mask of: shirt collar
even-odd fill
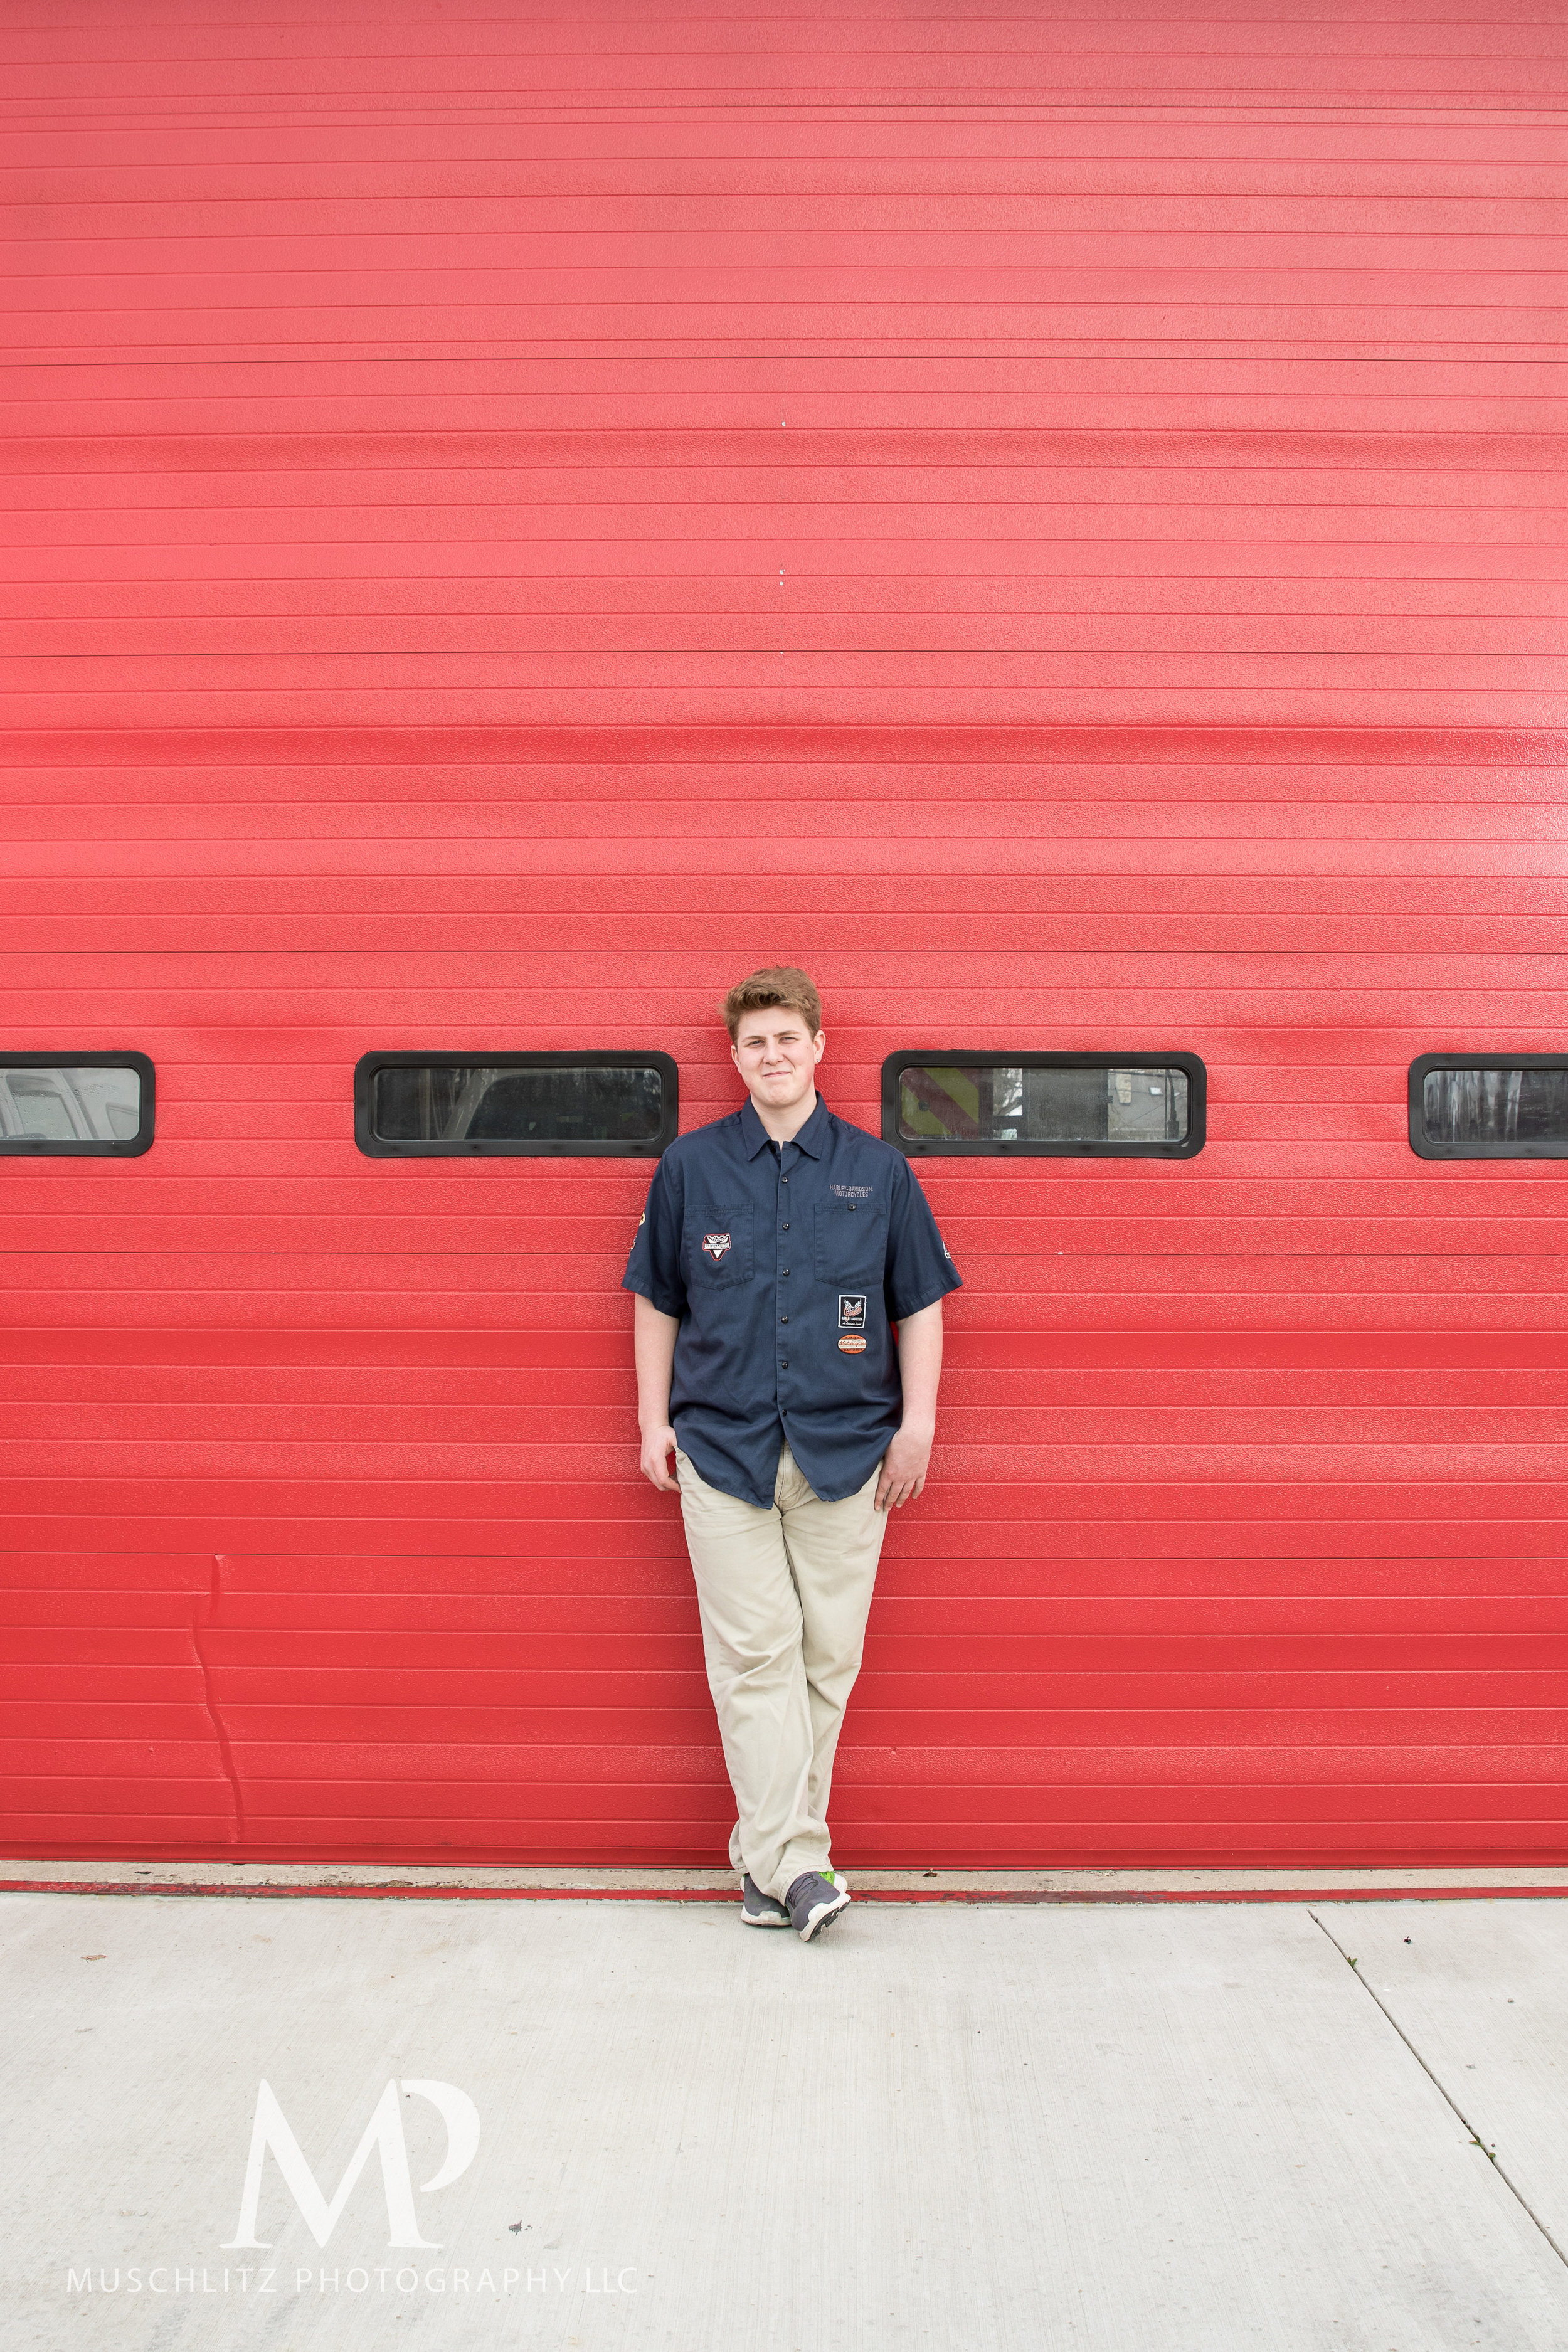
[[[798,1148],[814,1159],[820,1159],[826,1146],[827,1108],[819,1091],[816,1108],[811,1117],[792,1139]],[[754,1159],[758,1152],[771,1141],[749,1097],[740,1114],[742,1139],[748,1160]]]

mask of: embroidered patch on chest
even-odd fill
[[[838,1296],[838,1328],[842,1330],[864,1330],[866,1326],[867,1302],[866,1294]]]
[[[710,1232],[703,1235],[702,1251],[714,1264],[719,1264],[730,1250],[731,1244],[731,1233]]]
[[[857,1354],[865,1351],[868,1344],[863,1337],[845,1337],[838,1339],[837,1344],[839,1351],[848,1354]]]

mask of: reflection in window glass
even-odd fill
[[[373,1082],[373,1132],[380,1142],[477,1142],[651,1143],[659,1138],[664,1112],[664,1084],[661,1070],[649,1066],[463,1066],[435,1064],[380,1067]]]
[[[1489,1146],[1568,1141],[1568,1064],[1555,1067],[1488,1066],[1427,1068],[1422,1082],[1422,1124],[1426,1141],[1432,1145]]]
[[[121,1066],[45,1066],[0,1064],[0,1146],[37,1143],[82,1147],[136,1139],[142,1124],[142,1078],[136,1068]]]
[[[976,1066],[906,1066],[899,1073],[899,1133],[900,1139],[962,1141],[973,1143],[1142,1144],[1184,1143],[1188,1135],[1188,1076],[1184,1069],[1159,1066],[1040,1068],[998,1065]]]

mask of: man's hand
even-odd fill
[[[935,1429],[906,1421],[889,1446],[882,1465],[874,1505],[879,1511],[898,1507],[920,1496],[924,1485]]]
[[[679,1482],[669,1472],[668,1456],[679,1442],[670,1423],[670,1395],[674,1349],[679,1325],[677,1318],[665,1315],[639,1294],[635,1298],[635,1346],[637,1382],[641,1472],[658,1492],[679,1491]]]
[[[942,1352],[942,1306],[941,1299],[902,1319],[899,1326],[900,1370],[903,1395],[903,1416],[900,1428],[887,1450],[875,1499],[877,1509],[890,1509],[918,1496],[923,1488],[934,1434],[936,1402]]]
[[[679,1443],[673,1427],[667,1424],[648,1430],[642,1437],[640,1469],[658,1492],[679,1491],[679,1481],[669,1469],[668,1457]]]

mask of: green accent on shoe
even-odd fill
[[[803,1940],[811,1941],[848,1906],[850,1900],[848,1891],[833,1884],[825,1873],[805,1873],[792,1883],[785,1895],[792,1924]]]

